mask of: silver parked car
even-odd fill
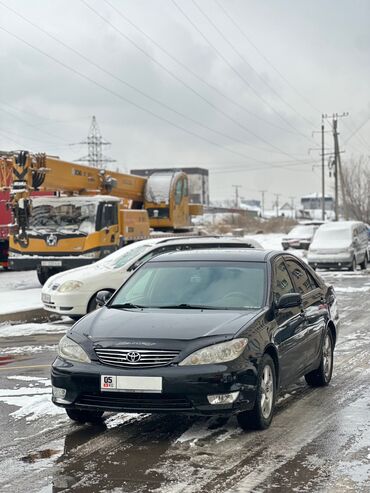
[[[314,268],[348,268],[354,271],[359,264],[362,269],[366,269],[368,262],[368,234],[367,227],[364,223],[356,221],[338,221],[324,224],[318,229],[310,246],[307,258],[309,265]]]

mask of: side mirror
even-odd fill
[[[290,293],[282,295],[279,301],[276,306],[277,309],[289,308],[301,306],[302,304],[302,298],[301,294],[297,293]]]
[[[99,308],[105,305],[112,295],[111,291],[103,290],[101,291],[99,291],[96,296],[96,302],[97,308]]]

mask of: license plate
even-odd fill
[[[162,377],[151,377],[123,376],[101,375],[101,391],[116,391],[137,392],[141,392],[162,393]]]
[[[62,261],[58,260],[55,261],[51,260],[45,260],[41,261],[41,263],[42,266],[46,266],[55,267],[62,266]]]
[[[43,302],[48,303],[52,302],[51,301],[51,295],[45,294],[43,292],[41,297]]]

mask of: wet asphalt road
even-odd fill
[[[0,492],[8,492],[131,492],[290,492],[370,492],[370,272],[364,273],[325,273],[325,278],[336,286],[342,321],[341,331],[335,353],[334,375],[330,386],[323,389],[311,389],[301,379],[280,397],[272,425],[265,432],[241,432],[233,418],[223,425],[209,419],[125,414],[109,415],[102,426],[77,425],[69,421],[62,410],[54,407],[50,402],[49,366],[54,357],[56,343],[69,325],[66,321],[52,324],[18,326],[13,329],[0,325]]]

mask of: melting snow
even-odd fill
[[[34,335],[50,333],[56,334],[59,333],[65,333],[70,327],[70,325],[67,325],[55,323],[30,323],[14,325],[9,325],[8,323],[0,324],[0,337],[13,337]]]
[[[13,389],[0,389],[0,401],[11,406],[15,406],[19,408],[15,411],[11,412],[10,416],[17,420],[25,417],[27,422],[34,421],[43,417],[48,416],[62,415],[66,416],[64,409],[56,406],[51,401],[51,386],[50,379],[30,377],[18,377],[14,376],[7,379],[20,380],[39,382],[45,387],[24,387]]]

